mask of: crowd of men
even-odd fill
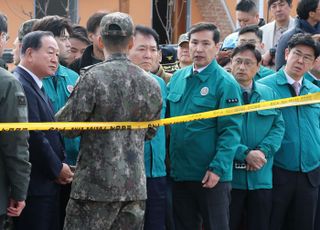
[[[320,230],[320,104],[311,104],[239,114],[144,129],[48,131],[43,130],[6,132],[0,132],[0,229],[65,230],[81,229],[210,230]],[[267,24],[260,18],[254,0],[240,0],[236,6],[236,17],[240,28],[220,42],[220,30],[211,22],[198,22],[178,38],[177,49],[177,62],[168,74],[164,68],[158,33],[150,27],[134,24],[130,16],[124,13],[95,12],[88,20],[86,28],[71,24],[68,19],[56,15],[26,21],[20,27],[15,41],[14,62],[16,66],[12,73],[0,67],[0,122],[141,122],[220,109],[320,92],[320,0],[299,0],[296,11],[297,17],[291,18],[292,0],[268,0],[268,9],[275,20]],[[0,14],[0,56],[7,42],[8,23],[4,14]]]

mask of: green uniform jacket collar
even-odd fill
[[[67,69],[62,67],[64,66],[60,65],[59,64],[58,70],[57,70],[55,75],[57,76],[68,77],[69,76],[67,71],[65,70]]]
[[[281,68],[278,72],[277,81],[276,81],[278,85],[284,85],[288,84],[288,83],[287,79],[285,75],[284,68]],[[304,78],[302,81],[301,91],[304,89],[302,88],[310,89],[312,87],[310,82],[305,80]]]
[[[253,80],[252,93],[251,100],[249,101],[256,101],[261,97],[261,93],[259,93],[264,91],[262,90],[261,89],[261,88],[259,84],[259,82],[257,85],[256,81]]]
[[[204,70],[197,74],[195,76],[199,78],[201,82],[204,82],[208,80],[208,78],[213,76],[213,70],[214,72],[218,64],[217,63],[215,59],[204,69]],[[185,76],[185,78],[192,76],[193,72],[193,66],[190,66],[186,68],[189,68],[190,70],[190,74]]]

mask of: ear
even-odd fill
[[[103,49],[104,48],[104,44],[102,40],[102,38],[100,35],[98,38],[98,45],[100,49]]]
[[[312,19],[316,17],[316,12],[314,11],[309,11],[309,15],[308,13],[309,17],[310,18]]]
[[[91,32],[88,32],[88,37],[91,43],[92,41],[93,43],[93,36],[95,36],[95,34]]]
[[[219,42],[215,44],[215,48],[219,51],[222,44],[223,43]]]
[[[30,48],[27,48],[23,56],[26,61],[30,63],[33,61],[34,51],[33,49],[29,47]]]
[[[257,63],[258,69],[258,73],[262,62],[262,59],[261,61]]]
[[[287,61],[289,53],[290,52],[288,48],[286,48],[285,51],[285,60]]]
[[[130,51],[133,47],[134,43],[133,38],[134,40],[133,36],[131,36],[128,42],[128,47]]]

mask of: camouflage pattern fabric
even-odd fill
[[[81,75],[75,88],[65,106],[56,115],[57,121],[97,121],[102,122],[123,121],[147,121],[159,119],[162,102],[159,85],[155,79],[150,77],[145,71],[130,62],[124,54],[112,54],[106,61],[89,68]],[[116,126],[114,130],[72,131],[63,133],[69,137],[81,136],[80,150],[71,191],[71,198],[83,200],[111,202],[117,201],[146,200],[146,179],[144,165],[144,141],[147,133],[146,129],[134,130],[120,130]]]
[[[142,230],[144,217],[145,201],[112,202],[101,202],[85,201],[70,199],[67,208],[67,212],[68,214],[65,221],[64,229],[69,230],[109,230],[107,229],[116,230]]]
[[[132,20],[127,14],[119,12],[113,12],[115,13],[108,14],[108,16],[107,17],[103,17],[100,23],[101,33],[101,35],[116,36],[131,36],[133,33],[133,24]]]

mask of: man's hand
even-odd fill
[[[12,217],[16,217],[20,215],[22,211],[25,206],[25,201],[18,201],[11,199],[9,201],[9,205],[7,209],[7,215]]]
[[[262,54],[262,63],[260,63],[264,66],[270,66],[271,60],[273,64],[274,62],[273,58],[274,59],[271,55],[269,49],[268,52],[267,50],[263,56]]]
[[[312,35],[312,38],[316,41],[320,42],[320,34],[314,34],[316,35]]]
[[[246,161],[248,165],[247,168],[247,170],[259,170],[267,161],[263,152],[259,150],[251,150],[248,154],[246,158]]]
[[[207,171],[202,181],[203,187],[206,188],[212,188],[219,182],[220,178],[219,176],[218,176],[214,173],[208,170]]]
[[[67,184],[72,182],[74,174],[71,170],[69,166],[67,164],[63,163],[63,166],[60,172],[60,174],[58,178],[56,179],[56,183],[61,184]]]

